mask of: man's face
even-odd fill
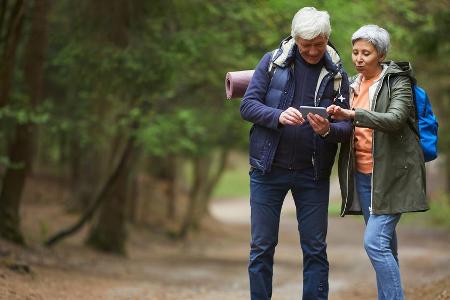
[[[298,37],[295,40],[299,51],[304,60],[310,64],[317,64],[322,58],[325,53],[327,44],[329,39],[321,35],[320,35],[310,40],[308,40]]]

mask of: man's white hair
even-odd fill
[[[319,11],[313,7],[304,7],[297,12],[293,18],[292,22],[292,26],[291,35],[294,39],[299,38],[310,40],[315,38],[320,35],[322,35],[329,38],[331,32],[330,19],[328,12],[324,11]]]

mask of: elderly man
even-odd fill
[[[250,281],[251,299],[270,299],[272,295],[272,279],[275,248],[277,244],[281,209],[286,194],[290,190],[295,201],[301,246],[303,253],[303,299],[328,299],[328,279],[329,265],[327,260],[326,247],[327,222],[329,195],[329,179],[335,156],[338,142],[345,141],[350,137],[352,129],[349,121],[331,121],[316,114],[302,115],[299,106],[329,107],[332,103],[348,109],[348,76],[342,68],[338,54],[328,43],[331,30],[328,13],[311,7],[305,7],[297,12],[293,19],[291,37],[282,41],[280,48],[264,55],[257,67],[241,104],[240,110],[243,118],[253,123],[250,133],[250,166],[251,242],[250,259],[248,268]]]

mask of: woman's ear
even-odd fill
[[[380,63],[384,61],[386,57],[385,53],[384,55],[380,56],[379,56],[378,60]]]

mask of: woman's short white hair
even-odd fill
[[[356,31],[352,36],[352,45],[358,40],[364,40],[370,42],[375,48],[380,56],[387,55],[390,45],[390,37],[388,31],[376,25],[371,24],[363,26]]]
[[[310,40],[320,35],[322,35],[329,38],[331,32],[330,19],[328,12],[324,11],[319,11],[312,7],[304,7],[297,12],[293,18],[292,25],[291,36],[295,39],[299,37],[303,39]]]

